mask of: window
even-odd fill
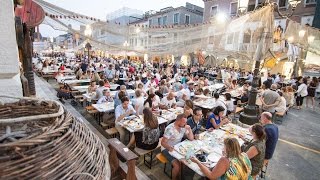
[[[149,19],[149,26],[153,25],[152,24],[152,19]]]
[[[175,13],[174,16],[173,21],[175,25],[179,23],[179,13]]]
[[[248,7],[247,11],[249,12],[254,10],[255,8],[255,4],[251,4],[253,5],[248,5]]]
[[[164,16],[162,20],[163,20],[163,25],[167,25],[167,16]]]
[[[190,15],[185,15],[185,24],[190,24]]]
[[[232,15],[236,15],[237,13],[237,2],[233,3],[235,2],[231,3],[230,4],[230,14]]]
[[[286,7],[287,5],[287,0],[278,0],[279,7]]]
[[[215,16],[218,12],[218,6],[212,6],[211,9],[210,15],[211,17]]]
[[[158,17],[158,24],[160,27],[161,23],[162,18],[160,17]]]
[[[316,4],[316,0],[305,0],[305,3],[306,5],[311,4]]]

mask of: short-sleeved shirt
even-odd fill
[[[184,136],[184,135],[188,133],[186,129],[184,128],[180,128],[180,131],[179,131],[175,128],[174,123],[172,123],[166,127],[164,133],[163,137],[167,138],[168,140],[168,145],[173,146],[181,142],[181,141]]]
[[[209,120],[214,119],[216,124],[219,125],[221,122],[221,118],[220,117],[217,119],[216,119],[214,114],[211,114],[209,117],[206,125],[206,129],[215,128],[211,122],[211,121]]]
[[[266,144],[265,159],[271,159],[275,150],[279,135],[278,127],[274,124],[268,124],[264,126],[267,138],[266,139]]]
[[[177,103],[176,102],[175,98],[171,99],[173,100],[168,100],[167,97],[165,97],[161,100],[161,104],[171,108],[172,105]]]
[[[191,128],[191,129],[194,135],[195,134],[199,134],[199,132],[201,128],[201,119],[197,124],[193,119],[193,117],[189,117],[191,118],[188,118],[187,123]]]
[[[122,104],[121,104],[117,106],[115,110],[115,119],[116,119],[123,114],[131,110],[132,110],[135,115],[136,112],[132,105],[128,105],[128,108],[126,109],[123,108]]]
[[[276,101],[280,101],[280,96],[277,92],[270,90],[265,90],[263,94],[262,95],[263,98],[266,105],[270,105],[275,103]],[[274,112],[275,110],[274,108],[276,107],[270,107],[263,109],[266,110],[270,112]]]

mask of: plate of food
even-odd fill
[[[143,125],[142,124],[138,124],[133,127],[136,129],[142,129],[143,127]]]
[[[175,148],[180,154],[184,155],[188,154],[186,153],[190,151],[194,153],[195,153],[200,150],[200,147],[190,141],[185,141],[179,144],[180,145],[175,146]]]

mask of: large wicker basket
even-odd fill
[[[108,162],[108,155],[104,146],[95,134],[93,134],[89,128],[66,111],[65,111],[60,103],[56,101],[44,101],[37,99],[23,98],[17,102],[0,105],[0,179],[61,179],[110,179],[110,170]]]

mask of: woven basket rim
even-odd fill
[[[27,100],[40,101],[52,102],[56,104],[59,108],[58,112],[56,113],[51,114],[33,115],[28,116],[24,117],[12,118],[0,119],[0,125],[6,125],[20,122],[31,121],[35,121],[47,118],[55,118],[60,116],[64,113],[64,109],[61,103],[55,100],[43,99],[38,98],[22,97],[17,97],[2,95],[0,95],[0,97],[7,98],[23,100]]]

